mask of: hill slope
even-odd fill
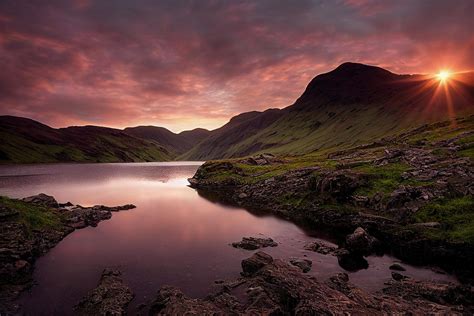
[[[167,149],[167,150],[175,155],[179,155],[189,150],[198,143],[207,137],[211,133],[208,130],[200,128],[188,131],[184,131],[178,134],[176,134],[162,127],[150,126],[139,126],[135,127],[129,127],[123,130],[128,134],[140,138],[156,142]]]
[[[417,125],[446,119],[453,116],[474,113],[474,77],[472,73],[459,75],[454,79],[442,84],[435,79],[420,75],[398,75],[378,67],[352,63],[344,63],[333,71],[319,75],[311,81],[302,95],[294,104],[284,109],[261,112],[251,112],[242,119],[242,115],[237,116],[221,128],[212,132],[210,136],[180,158],[198,160],[237,157],[260,152],[269,152],[279,154],[302,154],[334,147],[347,147],[371,141],[377,138],[392,134]],[[239,123],[234,124],[237,117]]]
[[[123,131],[116,129],[95,126],[73,127],[55,129],[30,119],[11,116],[0,116],[0,162],[5,163],[71,162],[124,162],[147,161],[159,161],[170,160],[174,157],[163,147],[153,142],[131,136]]]

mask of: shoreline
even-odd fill
[[[21,199],[12,199],[1,196],[0,205],[0,222],[1,226],[0,235],[0,273],[2,282],[0,284],[0,313],[15,314],[20,307],[16,302],[20,294],[32,286],[34,281],[32,278],[36,260],[58,244],[67,236],[76,230],[91,226],[95,227],[102,221],[110,219],[113,212],[117,212],[136,208],[131,204],[113,207],[98,205],[90,207],[84,207],[67,202],[62,204],[57,202],[54,197],[43,194],[33,196]]]

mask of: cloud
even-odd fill
[[[74,124],[93,124],[122,127],[139,124],[161,125],[176,130],[188,129],[200,126],[214,128],[224,123],[232,116],[241,112],[289,105],[298,97],[312,77],[345,61],[352,61],[376,64],[401,73],[430,72],[442,67],[465,70],[474,68],[472,22],[469,15],[474,11],[474,2],[459,0],[455,5],[447,1],[409,1],[385,2],[366,0],[311,1],[180,1],[126,0],[106,1],[83,0],[67,1],[29,1],[3,0],[0,7],[0,113],[27,116],[55,126]]]

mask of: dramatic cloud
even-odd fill
[[[91,124],[121,127],[142,124],[162,125],[176,131],[198,127],[214,128],[223,124],[233,115],[246,111],[288,106],[299,96],[311,78],[319,73],[328,71],[344,61],[354,61],[378,65],[400,73],[434,72],[441,68],[460,70],[474,69],[473,1],[405,0],[401,1],[350,0],[320,1],[239,1],[71,0],[2,0],[0,7],[0,113],[30,117],[55,126]]]

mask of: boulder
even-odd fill
[[[58,202],[57,202],[53,196],[50,196],[43,193],[40,193],[40,194],[28,197],[21,199],[25,202],[34,204],[50,208],[58,208],[59,206]]]
[[[353,233],[347,236],[345,241],[346,249],[353,254],[358,255],[366,256],[371,254],[377,251],[380,247],[380,242],[374,237],[368,234],[362,227],[358,227]]]
[[[243,237],[241,241],[232,243],[232,246],[236,248],[240,248],[248,250],[255,250],[261,248],[270,247],[274,247],[278,246],[278,245],[273,239],[269,238]]]
[[[321,194],[325,194],[330,196],[341,202],[347,201],[351,199],[353,194],[357,188],[362,186],[366,183],[366,179],[359,174],[347,171],[348,170],[339,170],[328,174],[317,183],[316,188]]]
[[[337,253],[338,262],[341,267],[347,271],[351,271],[352,272],[364,269],[367,269],[369,265],[366,259],[361,255],[352,253],[344,249],[339,249]]]
[[[406,271],[406,270],[403,266],[398,263],[396,263],[392,264],[389,268],[390,270],[401,271]]]
[[[263,252],[259,251],[249,258],[247,259],[242,260],[241,264],[242,268],[242,274],[245,276],[250,276],[257,272],[259,270],[266,265],[271,263],[272,261],[273,263],[273,258],[269,255]]]

